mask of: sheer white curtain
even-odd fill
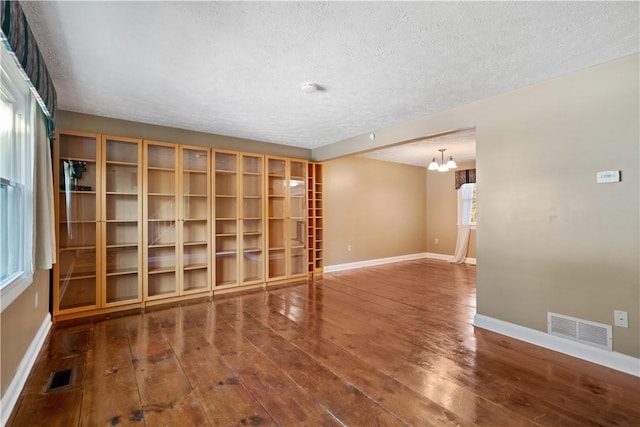
[[[54,202],[50,142],[47,134],[44,114],[38,107],[35,119],[35,137],[34,156],[35,160],[34,175],[34,250],[34,267],[38,270],[44,270],[51,269],[56,260]]]
[[[448,262],[459,264],[464,263],[468,249],[469,239],[471,227],[471,216],[475,184],[463,184],[458,191],[458,229],[456,247],[454,256]]]

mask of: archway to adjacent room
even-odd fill
[[[455,254],[458,229],[457,225],[458,193],[456,186],[455,171],[476,169],[476,135],[473,127],[398,143],[378,149],[324,162],[325,250],[326,271],[380,263],[395,259],[411,259],[412,256],[447,261]],[[458,167],[447,172],[431,171],[427,169],[434,157],[445,162],[452,156]],[[456,270],[465,271],[465,265],[474,264],[476,256],[476,229],[470,231],[469,247],[465,264]],[[475,285],[468,301],[475,308]],[[475,267],[469,267],[464,274],[475,273]],[[440,149],[447,149],[441,155]]]

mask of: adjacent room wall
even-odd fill
[[[628,311],[629,328],[613,327],[613,351],[640,357],[640,252],[639,248],[640,162],[639,156],[640,126],[640,54],[635,54],[584,70],[461,107],[376,131],[375,143],[365,135],[313,150],[313,157],[321,161],[447,131],[476,126],[477,150],[478,201],[477,280],[477,312],[482,315],[541,331],[546,331],[546,314],[551,311],[613,326],[613,309]],[[622,183],[596,185],[596,171],[622,170]],[[328,205],[326,216],[339,216],[339,206]]]
[[[170,142],[190,145],[203,146],[252,153],[306,159],[310,159],[311,150],[307,149],[225,136],[141,123],[58,110],[56,125],[58,129],[100,133],[112,136],[116,136],[154,140],[164,142]]]
[[[418,167],[357,157],[347,157],[323,163],[323,188],[325,256],[325,266],[335,265],[426,252],[426,169]]]
[[[0,314],[0,379],[1,395],[4,397],[7,390],[17,371],[19,365],[45,318],[49,316],[49,270],[35,272],[33,283],[26,289]],[[38,306],[35,308],[35,296],[38,292]]]
[[[449,255],[454,256],[457,238],[457,191],[455,187],[455,169],[448,172],[427,171],[427,178],[427,252],[431,253]],[[476,258],[476,229],[471,229],[467,258]],[[475,162],[459,162],[456,170],[471,169],[475,168]]]

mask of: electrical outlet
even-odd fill
[[[435,237],[434,242],[436,245],[439,244],[439,240],[440,239],[436,238]]]
[[[35,308],[37,308],[39,303],[39,292],[36,292],[35,295]]]
[[[351,251],[351,245],[349,245],[351,244],[347,245],[347,251]]]
[[[623,327],[624,328],[628,328],[628,312],[620,310],[614,310],[614,322],[615,326]]]

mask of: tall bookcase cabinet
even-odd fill
[[[256,287],[315,276],[322,273],[322,169],[320,164],[300,160],[91,133],[59,130],[54,148],[54,177],[58,260],[53,269],[53,297],[54,319],[72,318],[121,310]]]
[[[215,174],[214,172],[215,212],[215,276],[214,289],[221,290],[242,286],[256,285],[264,282],[264,199],[263,178],[264,156],[225,151],[214,151]]]
[[[146,199],[144,206],[144,252],[145,300],[150,301],[204,292],[211,290],[210,270],[211,260],[210,237],[210,150],[202,147],[195,147],[159,142],[145,141],[145,152],[144,161],[145,169],[144,192]]]
[[[322,195],[322,163],[308,163],[307,182],[307,237],[308,241],[307,246],[307,251],[308,273],[309,277],[314,277],[321,276],[323,272],[323,218]]]
[[[54,152],[56,165],[54,175],[57,232],[58,261],[54,266],[54,315],[113,307],[140,302],[142,286],[141,268],[142,264],[141,243],[142,239],[140,191],[142,182],[140,164],[142,144],[141,140],[76,132],[59,132]]]
[[[307,162],[284,158],[274,157],[267,157],[267,179],[268,245],[267,282],[277,281],[306,276],[307,272],[306,234],[307,230],[306,221],[307,213],[306,208]]]

